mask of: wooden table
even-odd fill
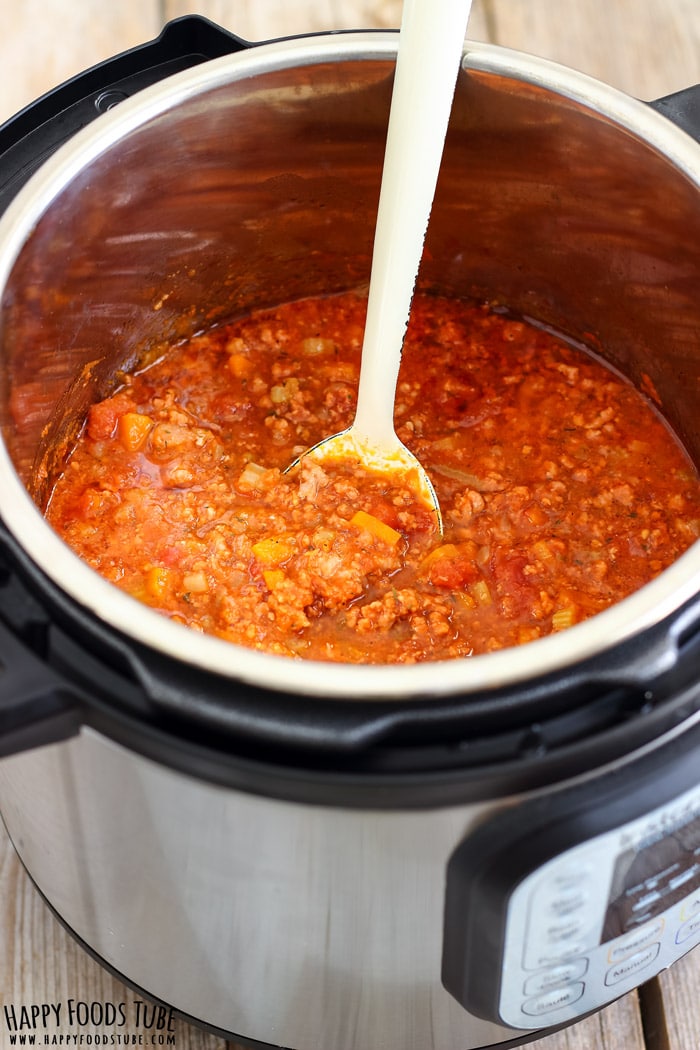
[[[0,40],[0,121],[65,78],[114,53],[156,36],[166,20],[188,13],[201,13],[250,40],[316,30],[398,26],[402,0],[173,0],[122,0],[112,5],[100,0],[46,0],[41,4],[0,0],[3,30]],[[469,35],[551,58],[587,72],[641,99],[654,99],[700,81],[700,0],[475,0]],[[53,918],[24,873],[4,833],[0,834],[0,1050],[11,1046],[4,1007],[77,1001],[128,1004],[130,1020],[135,1021],[134,993],[123,987],[79,948]],[[700,951],[696,951],[673,968],[597,1014],[567,1030],[533,1042],[533,1050],[700,1050]],[[176,1020],[174,1045],[179,1050],[234,1050],[222,1041]]]

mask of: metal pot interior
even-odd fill
[[[563,635],[509,652],[508,658],[479,657],[439,671],[384,668],[322,668],[323,685],[307,670],[278,670],[279,658],[242,653],[214,639],[183,640],[184,632],[100,581],[51,535],[39,512],[51,477],[90,402],[112,388],[122,370],[159,353],[164,344],[260,306],[362,286],[368,279],[396,41],[394,35],[356,34],[266,45],[178,75],[124,103],[81,133],[29,181],[0,225],[2,303],[0,419],[4,440],[0,513],[43,570],[102,618],[178,657],[260,682],[327,695],[406,695],[488,687],[590,656],[654,623],[697,593],[700,574],[698,545],[644,591]],[[698,388],[700,377],[700,147],[648,107],[568,70],[482,44],[466,50],[419,282],[426,289],[502,304],[596,349],[655,401],[696,462],[700,463]]]

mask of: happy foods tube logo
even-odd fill
[[[116,1002],[90,1001],[69,998],[58,1002],[26,1003],[3,1003],[0,1019],[0,1031],[2,1035],[2,1050],[20,1046],[91,1047],[176,1047],[176,1021],[171,1008],[137,999]]]

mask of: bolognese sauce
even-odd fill
[[[395,410],[396,432],[426,468],[438,495],[446,528],[436,536],[431,514],[417,502],[408,485],[340,463],[331,470],[306,458],[291,474],[284,470],[304,449],[349,425],[354,413],[366,301],[359,293],[299,301],[260,312],[174,346],[156,362],[127,376],[116,393],[91,407],[83,430],[55,486],[46,512],[50,523],[88,564],[117,586],[176,621],[242,645],[295,658],[380,663],[452,659],[519,645],[570,627],[625,597],[664,570],[697,538],[700,530],[700,482],[691,462],[650,402],[596,357],[537,327],[480,305],[416,295],[403,353]]]

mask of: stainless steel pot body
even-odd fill
[[[88,730],[72,742],[6,760],[0,767],[0,807],[15,845],[30,874],[60,917],[98,956],[136,986],[195,1019],[238,1036],[298,1050],[350,1050],[479,1047],[514,1038],[516,1032],[469,1015],[440,982],[445,870],[449,855],[473,823],[494,806],[476,805],[412,811],[358,809],[305,805],[241,793],[201,782],[134,755]]]
[[[315,801],[278,795],[271,775],[269,793],[241,791],[171,769],[86,728],[73,740],[6,759],[0,766],[0,809],[17,851],[39,889],[67,927],[123,979],[197,1022],[237,1038],[303,1050],[416,1050],[518,1046],[626,993],[700,941],[696,912],[698,876],[686,886],[687,901],[596,948],[596,931],[615,898],[615,872],[629,868],[630,844],[636,839],[655,852],[666,828],[697,843],[700,807],[697,761],[700,717],[697,712],[684,725],[612,763],[536,790],[507,795],[465,788],[462,801],[428,803],[436,777],[424,777],[426,805],[397,806],[389,802],[391,777],[375,779],[373,802],[353,802],[351,785],[344,804],[333,804],[334,774],[320,779]],[[551,968],[533,967],[513,984],[506,959],[519,973],[523,957],[547,926],[576,925],[589,933],[593,915],[593,939],[584,951],[564,928],[561,960]],[[513,839],[497,840],[501,871],[453,910],[449,889],[456,886],[454,860],[477,867],[505,816]],[[447,945],[465,946],[478,996],[460,1001]],[[657,887],[680,871],[663,847],[644,868]],[[506,915],[516,940],[503,957],[494,954]],[[538,853],[543,835],[554,862],[561,862],[553,883]],[[570,967],[585,975],[590,998],[583,1000],[584,986],[560,975]],[[529,903],[522,906],[523,860],[530,880]],[[547,905],[537,922],[534,909],[545,888]],[[583,915],[571,909],[583,891]]]

